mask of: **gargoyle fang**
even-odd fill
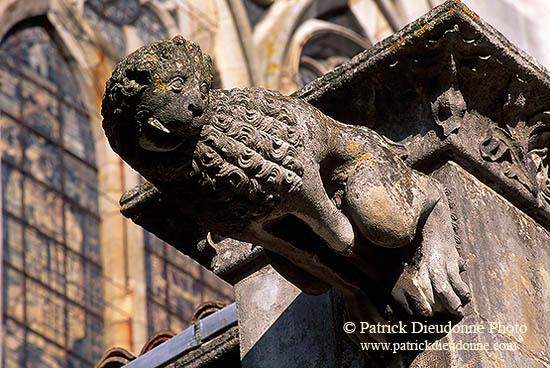
[[[150,117],[147,121],[148,124],[166,133],[170,133],[172,132],[163,125],[155,118],[154,117]]]

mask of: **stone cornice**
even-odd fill
[[[548,180],[548,159],[546,151],[550,137],[550,80],[547,71],[459,1],[450,0],[387,39],[379,43],[294,94],[313,104],[339,121],[370,127],[394,143],[396,149],[408,164],[427,171],[449,159],[454,160],[546,226],[550,224],[550,188]]]

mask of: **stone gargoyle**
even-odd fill
[[[123,212],[147,229],[166,239],[158,219],[148,218],[144,203],[163,201],[181,212],[181,225],[202,234],[206,229],[215,234],[261,245],[271,254],[274,268],[307,293],[320,294],[333,285],[343,294],[350,319],[357,321],[387,321],[378,298],[388,297],[403,312],[429,317],[439,310],[461,315],[461,308],[470,298],[469,289],[460,276],[460,258],[456,248],[447,200],[439,182],[406,166],[381,136],[366,127],[347,125],[336,121],[302,100],[261,88],[222,90],[212,88],[211,59],[193,43],[178,37],[142,47],[120,62],[107,83],[102,105],[103,127],[113,149],[150,182],[122,197]]]

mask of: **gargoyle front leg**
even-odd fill
[[[427,217],[422,229],[422,244],[418,252],[418,257],[415,263],[406,266],[392,291],[393,296],[409,314],[413,314],[409,302],[414,303],[412,307],[425,316],[431,316],[438,309],[445,309],[455,315],[462,316],[462,306],[470,300],[470,294],[468,285],[462,281],[460,274],[460,266],[461,260],[455,245],[454,234],[452,227],[450,209],[445,195],[440,184],[427,176],[426,181],[439,196],[438,201]]]
[[[317,170],[313,170],[309,172],[306,172],[304,182],[307,183],[307,187],[293,203],[299,203],[298,210],[293,211],[294,215],[304,222],[318,235],[323,239],[328,247],[339,254],[350,255],[353,253],[355,235],[350,221],[336,206],[329,198],[325,190],[320,176]]]

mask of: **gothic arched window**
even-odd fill
[[[103,350],[103,301],[102,270],[99,234],[97,171],[91,125],[74,77],[68,64],[54,41],[55,37],[50,25],[43,18],[33,18],[14,27],[5,37],[0,46],[0,71],[2,83],[0,94],[1,139],[2,143],[3,263],[3,367],[88,367],[98,360]]]

